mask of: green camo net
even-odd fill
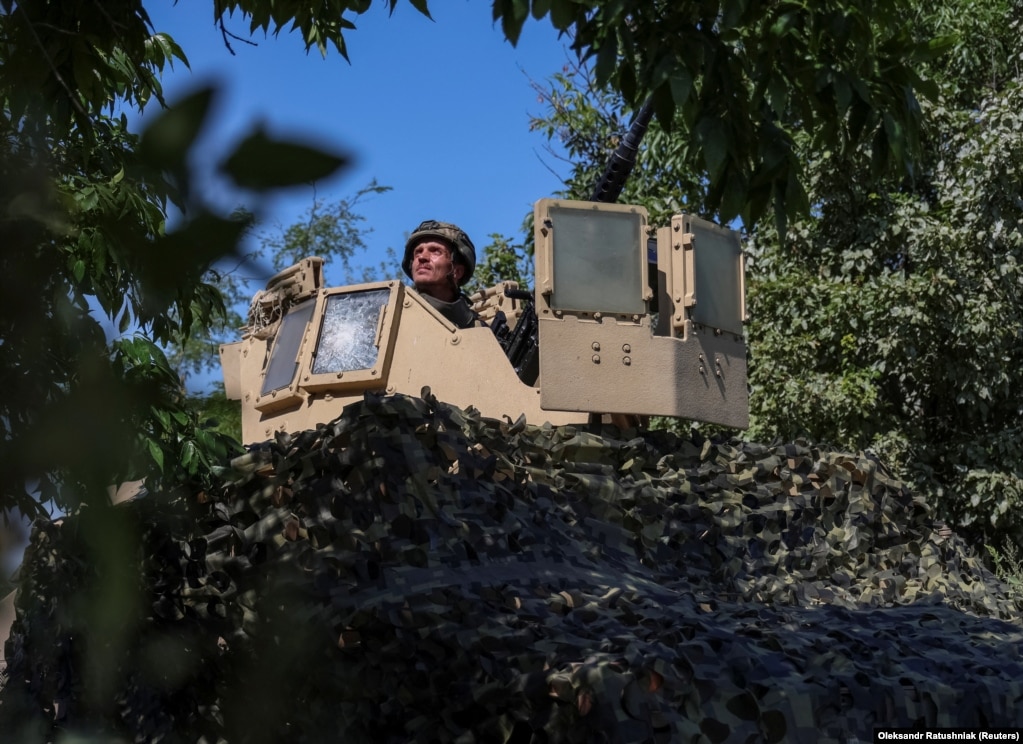
[[[655,430],[624,439],[620,433],[492,420],[439,402],[424,390],[424,398],[369,396],[318,429],[270,441],[239,459],[224,492],[202,504],[152,495],[118,508],[85,510],[62,523],[37,524],[20,578],[17,619],[7,650],[9,680],[0,694],[0,731],[19,731],[26,740],[51,740],[68,731],[129,741],[376,742],[692,742],[870,741],[874,726],[1023,726],[1022,606],[956,535],[935,523],[925,503],[869,458],[793,443],[774,446],[681,438]],[[95,560],[97,530],[132,534],[133,566]],[[86,610],[116,584],[138,588],[118,611]]]

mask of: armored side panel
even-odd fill
[[[652,295],[647,258],[647,211],[637,206],[545,199],[535,205],[537,312],[539,320],[541,398],[544,409],[675,416],[743,428],[748,426],[748,396],[743,323],[745,319],[742,252],[737,233],[684,214],[657,233],[659,302],[656,325],[649,305]]]
[[[242,431],[244,442],[264,441],[278,431],[299,431],[336,418],[346,404],[362,398],[366,390],[419,396],[427,386],[441,399],[463,407],[474,406],[490,418],[526,416],[530,422],[560,424],[586,422],[584,414],[541,411],[539,389],[521,383],[490,329],[484,327],[465,329],[455,327],[415,292],[395,280],[291,294],[291,301],[272,305],[281,308],[280,317],[235,343],[222,345],[220,352],[228,396],[242,399]],[[266,292],[259,294],[256,301],[267,304]]]

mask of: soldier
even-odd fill
[[[411,234],[406,244],[402,266],[404,272],[413,282],[417,291],[436,309],[456,326],[466,328],[481,324],[460,288],[469,280],[475,270],[476,256],[474,245],[464,231],[453,224],[431,220],[420,223]]]

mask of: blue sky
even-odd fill
[[[389,247],[400,251],[405,235],[424,219],[451,220],[467,231],[481,250],[492,232],[518,236],[522,219],[536,200],[553,194],[568,166],[549,153],[544,135],[529,131],[529,116],[545,111],[529,81],[542,82],[568,62],[567,44],[546,21],[527,20],[517,47],[512,47],[492,21],[490,3],[479,0],[432,0],[432,22],[403,0],[389,17],[386,2],[375,2],[368,12],[353,19],[358,28],[346,34],[351,65],[333,50],[325,60],[315,49],[306,55],[298,33],[252,37],[258,47],[233,40],[234,56],[225,46],[207,3],[178,3],[162,0],[148,8],[156,31],[169,33],[188,55],[191,69],[178,64],[163,77],[166,98],[171,103],[204,82],[216,81],[222,86],[216,117],[204,140],[202,163],[211,163],[256,122],[263,122],[274,135],[306,140],[352,154],[355,163],[332,180],[317,184],[315,196],[329,200],[350,195],[373,179],[394,190],[365,199],[360,208],[372,228],[365,262],[379,264]],[[266,220],[267,227],[292,224],[313,203],[313,188],[298,188],[275,200]],[[238,16],[228,21],[229,30],[248,39],[248,23]],[[227,208],[237,203],[235,195],[222,195]],[[339,281],[327,266],[327,281]]]

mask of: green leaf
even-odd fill
[[[191,69],[190,64],[184,52],[181,48],[171,36],[165,33],[157,33],[150,37],[149,42],[155,47],[159,47],[160,51],[165,58],[171,61],[172,68],[173,66],[173,59],[178,59],[184,64],[186,68]],[[163,65],[161,64],[161,70]]]
[[[578,6],[571,0],[551,0],[550,14],[552,23],[554,27],[561,31],[565,31],[572,25],[576,18],[576,11]]]
[[[494,20],[501,19],[501,30],[508,41],[514,46],[519,43],[519,37],[522,32],[522,28],[529,16],[529,0],[494,0]]]
[[[75,196],[78,208],[84,211],[94,210],[99,204],[99,196],[96,187],[92,186],[86,186],[79,191]]]
[[[656,116],[662,128],[666,131],[671,131],[673,125],[676,108],[675,103],[670,86],[666,83],[657,88],[653,93],[654,108]]]
[[[328,152],[294,141],[270,138],[261,127],[256,127],[221,164],[221,170],[241,187],[257,191],[262,191],[311,183],[327,177],[350,162],[347,156]]]
[[[410,1],[414,8],[418,10],[421,14],[433,20],[428,8],[427,0],[410,0]],[[367,7],[370,3],[366,3]]]
[[[748,191],[746,180],[732,168],[726,168],[722,177],[723,183],[721,203],[719,211],[722,221],[729,222],[741,213],[746,202]]]
[[[605,85],[615,70],[618,58],[617,53],[617,38],[615,34],[609,34],[603,41],[597,52],[597,59],[595,67],[595,76],[597,84],[601,86]]]
[[[697,132],[700,137],[700,141],[706,166],[713,180],[717,180],[723,172],[729,156],[729,145],[726,126],[724,122],[714,117],[707,116],[697,125]]]
[[[167,110],[145,128],[139,144],[139,154],[144,161],[156,168],[174,171],[181,170],[185,165],[187,155],[208,119],[210,107],[216,94],[215,87],[204,87]]]
[[[676,106],[681,108],[687,103],[693,86],[692,76],[687,69],[678,66],[672,73],[669,80],[670,89]]]
[[[164,431],[169,430],[171,425],[170,412],[163,408],[155,408],[152,412],[154,416],[160,424]]]
[[[150,455],[158,470],[162,473],[164,470],[164,453],[158,442],[152,439],[146,440],[146,442]]]
[[[936,59],[951,49],[958,43],[962,41],[962,34],[945,34],[927,40],[917,45],[911,54],[910,59],[915,62],[926,62]]]
[[[186,441],[182,447],[180,459],[181,464],[187,472],[193,472],[198,456],[195,443],[191,441]]]

